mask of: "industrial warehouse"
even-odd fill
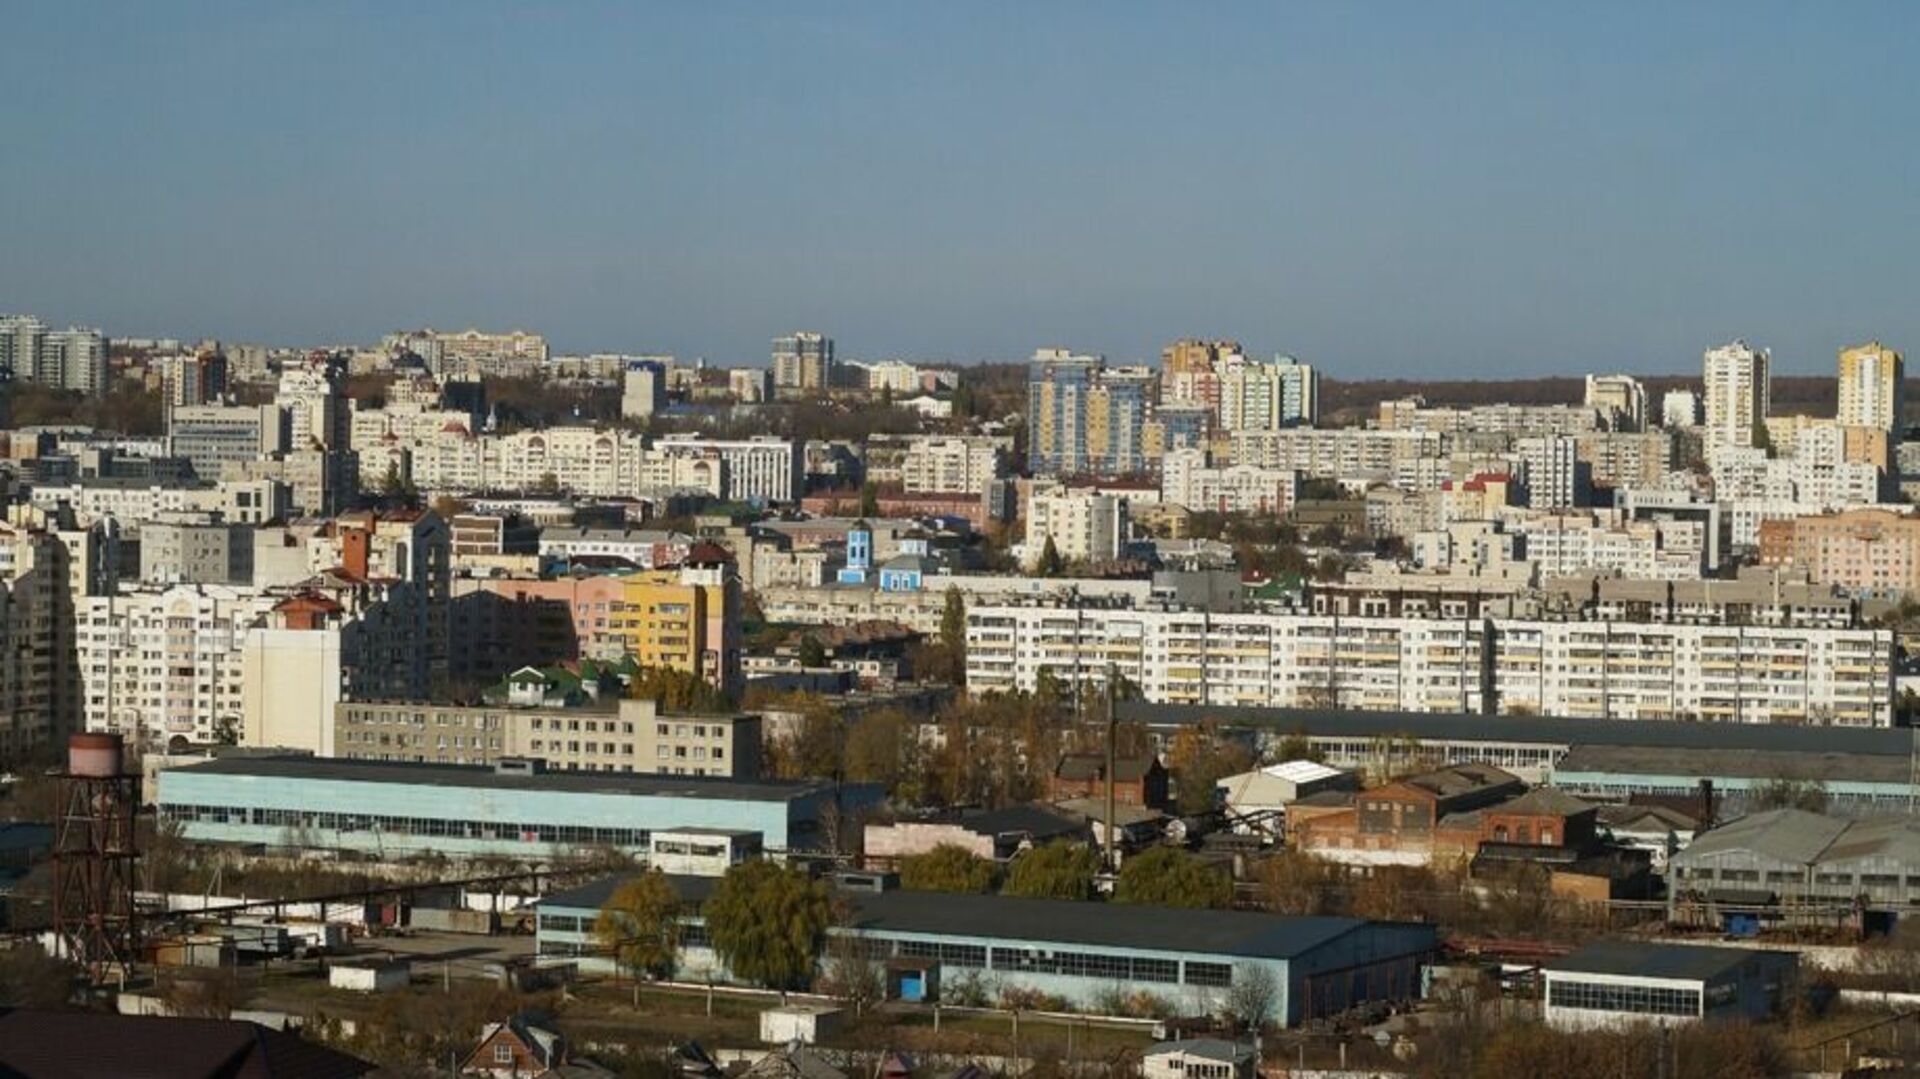
[[[1115,989],[1151,992],[1192,1011],[1195,1004],[1218,1004],[1240,979],[1271,975],[1275,988],[1272,1018],[1287,1027],[1342,1012],[1358,1004],[1412,1000],[1421,996],[1421,967],[1439,948],[1434,926],[1336,917],[1291,917],[1251,912],[1166,909],[1148,906],[893,890],[863,875],[836,894],[851,914],[828,934],[859,937],[869,958],[887,965],[890,997],[929,1002],[960,996],[960,987],[990,978],[998,990],[1031,990],[1087,1007]],[[576,957],[584,965],[610,969],[593,938],[592,927],[602,907],[627,878],[613,877],[547,897],[538,904],[537,948],[542,956]],[[679,967],[684,976],[727,980],[725,967],[716,957],[697,918],[690,918],[683,929]],[[715,884],[711,878],[673,877],[683,900],[697,904]]]
[[[848,812],[877,803],[881,792],[870,786],[824,782],[743,781],[713,777],[546,771],[540,760],[503,760],[491,766],[438,765],[285,756],[224,758],[160,773],[158,811],[181,824],[188,839],[205,842],[338,850],[394,857],[431,852],[469,856],[547,857],[586,844],[645,855],[653,830],[703,828],[757,832],[768,850],[807,849],[819,845],[822,818],[835,808]]]
[[[1624,801],[1634,795],[1687,795],[1708,781],[1729,813],[1744,809],[1750,793],[1782,779],[1818,784],[1827,795],[1829,812],[1857,817],[1907,811],[1920,795],[1912,767],[1915,739],[1908,730],[1647,720],[1627,721],[1561,717],[1339,710],[1316,708],[1223,708],[1128,701],[1116,706],[1122,718],[1141,723],[1164,739],[1202,722],[1241,732],[1260,744],[1276,744],[1288,737],[1300,737],[1331,766],[1364,770],[1471,763],[1492,764],[1532,784],[1547,784],[1598,801]]]

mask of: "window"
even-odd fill
[[[1549,1001],[1550,1006],[1573,1009],[1655,1015],[1696,1016],[1700,1014],[1700,994],[1699,990],[1593,982],[1555,978],[1549,985]]]
[[[512,1047],[507,1043],[502,1041],[496,1043],[493,1054],[495,1063],[500,1064],[511,1064],[513,1059]]]

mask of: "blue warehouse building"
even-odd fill
[[[548,857],[584,845],[604,846],[645,855],[653,830],[709,829],[758,833],[767,851],[810,850],[824,845],[823,820],[836,807],[843,814],[878,803],[882,792],[876,786],[819,782],[745,781],[711,777],[544,771],[537,761],[505,760],[491,766],[458,766],[286,756],[219,759],[160,772],[157,802],[161,814],[182,824],[186,838],[206,842],[331,849],[399,857],[430,852],[458,856]]]
[[[1269,972],[1276,988],[1272,1019],[1290,1027],[1367,1002],[1415,999],[1421,994],[1422,966],[1438,947],[1437,930],[1427,925],[1233,911],[1177,910],[1125,904],[921,892],[844,890],[838,893],[850,916],[828,933],[860,938],[866,956],[887,966],[889,996],[909,1000],[956,999],[961,985],[1048,993],[1081,1008],[1144,990],[1187,1011],[1220,1006],[1238,979]],[[540,955],[577,957],[585,966],[610,969],[593,940],[592,927],[601,906],[627,878],[613,877],[547,897],[539,903],[537,947]],[[679,975],[727,979],[696,915],[684,930]],[[690,906],[702,901],[716,882],[713,878],[670,877]]]

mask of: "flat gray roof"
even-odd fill
[[[824,781],[735,780],[723,777],[673,776],[630,773],[551,771],[535,774],[500,774],[491,767],[304,757],[261,757],[257,758],[219,758],[178,770],[181,774],[246,776],[270,779],[321,780],[447,787],[754,801],[785,801],[832,788]]]
[[[1285,734],[1300,731],[1314,736],[1364,738],[1406,734],[1430,740],[1553,745],[1600,745],[1721,750],[1740,749],[1909,757],[1912,745],[1910,731],[1895,729],[1580,718],[1265,707],[1223,707],[1127,701],[1115,705],[1120,718],[1158,726],[1187,726],[1207,720],[1230,726],[1270,728]]]
[[[1587,945],[1568,955],[1544,964],[1546,971],[1567,973],[1586,973],[1666,979],[1715,980],[1757,956],[1791,956],[1795,953],[1757,949],[1659,943],[1624,940],[1602,940]]]
[[[850,926],[862,930],[933,935],[984,941],[1031,941],[1244,958],[1286,959],[1298,956],[1375,923],[1356,918],[1320,916],[1287,916],[1241,911],[1181,910],[1099,901],[1053,900],[895,890],[877,892],[847,890],[836,893],[851,909]],[[539,905],[550,908],[599,909],[630,874],[601,880],[544,898]],[[689,902],[700,902],[710,893],[718,878],[669,877]]]
[[[1719,749],[1602,745],[1576,745],[1553,767],[1556,773],[1600,772],[1628,775],[1691,776],[1706,778],[1776,779],[1865,782],[1905,785],[1912,779],[1908,758],[1854,753],[1724,748]]]

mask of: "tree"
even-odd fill
[[[938,639],[940,648],[946,653],[949,667],[949,679],[954,685],[965,686],[966,656],[966,619],[965,600],[956,585],[946,592],[940,623]]]
[[[411,506],[418,504],[420,497],[419,491],[409,476],[402,475],[396,462],[390,462],[381,482],[380,497],[385,501]]]
[[[866,939],[850,932],[839,932],[829,938],[818,990],[854,1006],[856,1015],[863,1014],[866,1008],[880,1003],[885,997],[885,968],[874,956]],[[833,906],[834,924],[843,929],[852,927],[855,912],[850,904],[837,900]]]
[[[1002,889],[1002,895],[1032,898],[1085,900],[1092,896],[1094,879],[1099,867],[1099,858],[1089,845],[1068,840],[1057,840],[1051,843],[1025,851],[1012,859]]]
[[[36,944],[22,944],[0,950],[0,1006],[36,1009],[56,1009],[67,1006],[75,988],[78,971],[73,964],[50,955]]]
[[[832,913],[826,886],[801,872],[766,861],[751,861],[729,868],[702,909],[715,952],[737,977],[775,989],[803,989],[812,979],[815,963]]]
[[[808,669],[816,669],[825,667],[827,663],[827,656],[825,648],[813,634],[807,634],[801,638],[798,650],[798,659],[802,667]]]
[[[1180,908],[1225,909],[1232,905],[1233,885],[1230,875],[1221,869],[1204,863],[1180,848],[1160,846],[1129,857],[1123,864],[1116,884],[1114,897],[1117,902]]]
[[[1177,785],[1177,809],[1184,814],[1200,814],[1215,808],[1217,780],[1246,771],[1253,764],[1251,752],[1240,743],[1221,740],[1212,724],[1200,724],[1182,728],[1176,735],[1168,751],[1168,764]]]
[[[1752,795],[1752,802],[1756,811],[1782,808],[1793,808],[1815,813],[1824,813],[1828,803],[1827,793],[1823,785],[1813,780],[1796,780],[1784,777],[1778,777],[1756,789]]]
[[[173,974],[161,982],[161,996],[171,1014],[180,1017],[226,1019],[236,1010],[244,1007],[251,996],[250,987],[241,980],[237,970],[222,969],[217,971]]]
[[[994,872],[993,864],[954,844],[939,844],[926,853],[908,856],[902,859],[899,866],[901,886],[909,890],[972,894],[984,894],[992,891]]]
[[[1063,573],[1065,566],[1064,561],[1051,535],[1046,538],[1036,570],[1039,576],[1051,578],[1058,577]]]
[[[889,708],[875,711],[850,724],[845,732],[842,749],[845,778],[850,781],[879,783],[902,801],[917,804],[925,798],[924,770],[919,768],[918,741],[910,719],[901,710]]]
[[[1254,872],[1259,885],[1262,904],[1269,910],[1284,915],[1326,915],[1340,913],[1335,891],[1342,882],[1343,872],[1337,864],[1296,849],[1288,847],[1259,862]]]
[[[634,978],[670,976],[675,968],[681,934],[679,916],[682,900],[664,874],[656,869],[619,885],[597,915],[592,932],[597,943],[607,950],[618,966],[628,971]]]
[[[632,679],[628,694],[632,699],[655,700],[661,712],[714,714],[730,711],[734,704],[727,694],[695,673],[674,668],[657,666],[639,669]]]
[[[1244,1028],[1256,1030],[1270,1021],[1281,995],[1281,986],[1271,966],[1265,963],[1239,963],[1233,968],[1232,981],[1225,998],[1225,1011]]]
[[[872,518],[880,516],[880,508],[877,485],[872,481],[868,481],[862,485],[860,495],[859,512],[862,517]]]
[[[1276,758],[1281,762],[1304,760],[1319,762],[1324,761],[1325,753],[1313,747],[1305,729],[1297,729],[1283,737],[1276,750]]]

